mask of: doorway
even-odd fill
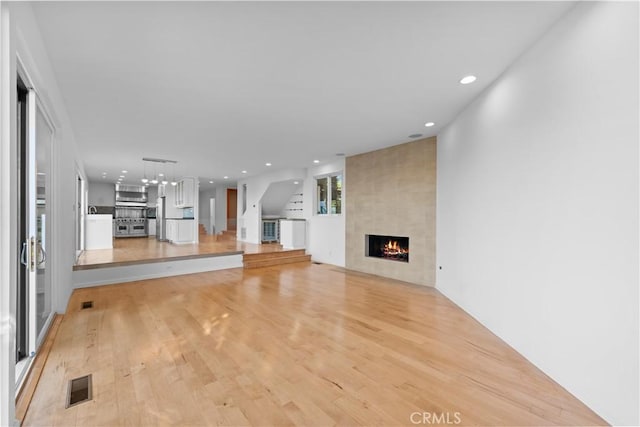
[[[237,229],[237,189],[227,188],[227,230],[234,231]]]
[[[216,216],[215,207],[215,198],[210,198],[209,203],[209,234],[215,235],[216,233],[215,214]]]

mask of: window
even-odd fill
[[[342,214],[342,174],[335,174],[316,178],[316,197],[317,201],[316,206],[316,213],[319,215],[334,214]]]

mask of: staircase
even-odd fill
[[[248,269],[280,265],[305,262],[306,263],[310,262],[311,258],[311,255],[306,255],[304,249],[298,249],[296,250],[288,250],[251,254],[244,254],[243,259],[244,268]]]
[[[236,230],[225,230],[220,233],[216,235],[218,241],[223,241],[236,240],[236,234],[237,234]]]

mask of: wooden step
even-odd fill
[[[311,255],[295,255],[293,256],[288,256],[268,258],[264,259],[252,260],[248,260],[244,259],[244,268],[249,269],[265,267],[288,264],[297,263],[307,263],[311,261]]]
[[[268,252],[254,253],[245,253],[242,258],[246,261],[254,261],[270,259],[285,258],[294,256],[298,256],[305,255],[305,249],[287,250],[282,250],[280,245],[278,245],[280,250],[276,250]]]
[[[207,231],[205,226],[203,225],[205,224],[199,224],[199,234],[202,235],[207,234]]]
[[[304,248],[295,250],[276,250],[276,251],[248,254],[243,254],[243,264],[245,268],[255,268],[286,264],[301,262],[310,262],[310,255],[306,255]],[[282,247],[278,245],[280,249]]]

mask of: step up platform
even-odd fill
[[[223,234],[202,236],[198,244],[177,246],[167,242],[158,242],[155,238],[131,240],[117,242],[118,246],[108,250],[87,251],[73,268],[73,286],[77,288],[119,283],[234,268],[257,268],[296,263],[310,262],[311,256],[306,254],[304,249],[286,250],[279,243],[265,244],[253,244],[235,241],[235,232],[229,231]]]

